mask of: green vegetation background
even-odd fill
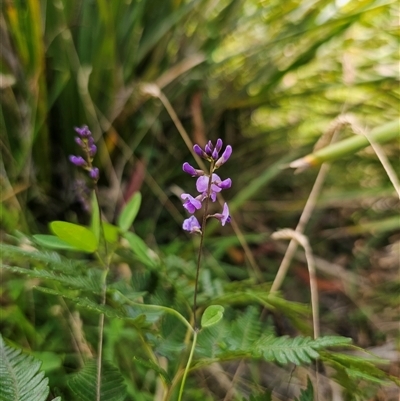
[[[1,76],[1,240],[11,242],[30,234],[47,233],[50,220],[63,220],[88,224],[89,218],[76,192],[77,169],[68,163],[68,155],[76,152],[73,127],[87,124],[93,132],[100,150],[95,162],[102,172],[99,184],[102,207],[107,221],[114,222],[125,200],[140,189],[144,200],[133,229],[153,249],[167,257],[176,255],[189,261],[195,260],[196,241],[180,230],[185,214],[179,198],[180,191],[193,192],[193,181],[180,170],[183,161],[194,161],[176,122],[180,122],[194,144],[220,137],[235,150],[221,175],[233,178],[233,188],[225,192],[234,218],[251,254],[245,252],[233,228],[210,226],[206,244],[206,262],[216,278],[231,281],[262,276],[266,282],[273,281],[287,245],[270,240],[270,234],[281,227],[295,228],[315,179],[317,168],[296,174],[285,165],[311,152],[315,144],[341,114],[350,115],[364,130],[380,126],[399,116],[399,7],[395,1],[348,1],[164,0],[41,0],[2,1],[0,23],[2,53]],[[400,235],[399,200],[386,173],[371,147],[334,161],[305,232],[317,258],[322,332],[349,336],[361,347],[386,347],[398,356],[394,340],[398,334],[398,311]],[[28,348],[47,350],[38,338],[48,329],[57,337],[59,329],[45,320],[45,313],[36,321],[28,283],[7,273],[2,279],[0,324],[3,335]],[[297,254],[281,290],[288,300],[309,302],[308,278],[302,255]],[[399,137],[381,146],[393,166],[399,173]],[[349,127],[340,130],[340,139],[354,135]],[[284,322],[275,322],[282,334],[290,334]],[[151,83],[160,89],[163,96],[153,97]],[[395,376],[399,371],[394,358],[390,367]],[[342,276],[331,269],[340,265]]]

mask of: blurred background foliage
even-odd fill
[[[233,156],[220,174],[233,180],[232,190],[226,191],[234,218],[252,254],[244,253],[236,231],[226,226],[222,238],[216,226],[210,225],[206,262],[216,274],[232,280],[252,276],[255,268],[267,282],[273,280],[286,247],[269,240],[269,234],[281,227],[295,227],[317,174],[314,168],[297,175],[285,167],[291,161],[312,151],[314,145],[340,114],[351,113],[361,126],[370,129],[395,119],[399,113],[399,6],[396,1],[296,0],[164,0],[4,0],[0,18],[1,40],[1,234],[3,241],[7,234],[48,232],[47,223],[56,219],[87,223],[89,218],[77,193],[78,172],[68,161],[68,155],[76,152],[73,127],[87,124],[93,132],[100,150],[95,162],[101,171],[100,188],[102,207],[108,221],[114,221],[125,200],[140,189],[144,200],[134,229],[150,246],[165,255],[177,255],[192,261],[196,243],[180,230],[185,214],[178,194],[192,191],[193,184],[181,171],[182,162],[194,160],[166,106],[170,104],[193,143],[204,144],[206,140],[220,138],[234,147]],[[306,230],[320,267],[329,265],[320,281],[322,322],[339,334],[351,336],[362,346],[377,346],[392,338],[396,330],[396,301],[399,288],[398,265],[400,250],[399,201],[385,172],[371,147],[334,161]],[[294,301],[308,301],[307,276],[303,261],[299,255],[282,290]],[[329,274],[330,262],[356,276],[349,291],[335,274]],[[399,138],[382,145],[393,166],[399,168]],[[151,96],[149,84],[155,84],[163,92],[161,97]],[[349,128],[340,132],[341,139],[353,134]],[[357,278],[367,281],[366,287],[356,286]]]

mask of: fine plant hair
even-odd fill
[[[35,292],[53,300],[67,314],[76,370],[64,377],[73,400],[88,401],[121,401],[138,396],[137,382],[145,382],[146,399],[161,401],[198,399],[203,386],[197,379],[205,372],[221,385],[221,400],[239,399],[257,401],[272,399],[273,390],[256,381],[240,380],[252,362],[266,366],[304,366],[307,370],[307,378],[290,398],[300,400],[327,399],[320,393],[319,374],[313,371],[312,365],[317,362],[333,371],[324,382],[328,383],[333,376],[347,396],[360,400],[375,386],[399,381],[378,367],[376,363],[384,363],[353,344],[350,338],[320,333],[315,261],[308,238],[302,233],[304,227],[282,230],[273,235],[273,239],[287,239],[303,246],[310,275],[311,313],[307,305],[287,300],[279,292],[284,275],[280,268],[273,283],[264,282],[262,273],[253,257],[248,258],[254,274],[253,278],[229,282],[213,277],[206,235],[216,229],[207,223],[212,219],[221,223],[223,233],[231,223],[244,249],[247,244],[232,216],[234,208],[230,209],[220,193],[232,187],[232,179],[218,176],[234,151],[231,145],[224,146],[222,139],[193,145],[167,98],[156,85],[145,85],[141,90],[148,95],[159,98],[167,110],[188,147],[198,168],[186,162],[182,166],[183,172],[195,179],[197,195],[182,192],[183,207],[190,215],[181,223],[187,239],[197,246],[195,256],[165,255],[150,248],[132,228],[142,204],[142,195],[138,192],[132,195],[120,212],[114,225],[104,220],[97,183],[101,176],[94,162],[97,149],[94,137],[87,126],[76,128],[76,141],[82,155],[70,156],[71,163],[84,172],[87,185],[91,193],[90,222],[88,226],[62,221],[50,222],[51,235],[38,234],[31,237],[29,249],[17,245],[1,245],[3,271],[35,280]],[[41,359],[27,354],[0,335],[0,384],[6,400],[45,401],[50,393],[53,401],[67,400],[68,395],[54,395],[48,379],[40,369]],[[265,314],[273,316],[281,313],[296,330],[295,336],[279,335]],[[114,356],[115,333],[121,336],[117,341],[126,341],[123,362]],[[236,369],[231,380],[226,374],[225,365],[234,362]],[[121,265],[128,266],[128,278],[116,269]],[[95,316],[97,320],[95,336],[91,326]],[[252,255],[248,246],[245,252]],[[311,330],[307,323],[311,318]]]

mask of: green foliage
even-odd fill
[[[170,385],[172,381],[167,372],[157,364],[153,361],[149,359],[145,360],[137,356],[133,357],[134,362],[143,366],[146,368],[153,370],[159,374],[164,380],[166,383]]]
[[[212,305],[208,307],[207,308],[204,312],[201,319],[201,327],[207,328],[212,326],[218,323],[223,317],[224,307],[223,307],[219,305]]]
[[[42,353],[50,349],[64,361],[52,377],[63,395],[71,396],[61,378],[82,363],[84,343],[92,353],[98,343],[98,316],[105,315],[105,347],[124,376],[129,400],[152,401],[165,372],[175,385],[187,358],[191,330],[182,321],[191,321],[197,239],[180,232],[183,216],[179,195],[186,184],[180,168],[192,149],[184,142],[181,127],[189,131],[189,139],[198,142],[220,137],[235,148],[226,172],[234,181],[228,204],[237,226],[225,227],[222,239],[218,222],[209,220],[198,297],[200,309],[217,304],[225,308],[223,320],[200,331],[192,370],[212,363],[244,359],[255,385],[249,391],[259,394],[257,373],[266,361],[307,364],[314,358],[321,358],[335,370],[335,377],[349,400],[373,398],[374,387],[389,382],[378,361],[358,359],[343,352],[327,352],[328,347],[350,348],[343,337],[324,337],[311,341],[308,290],[301,275],[302,258],[298,253],[280,294],[270,295],[270,285],[285,250],[270,241],[268,228],[295,227],[315,178],[313,171],[297,176],[284,167],[303,154],[315,155],[314,145],[344,112],[352,114],[381,145],[391,163],[398,164],[394,122],[398,115],[398,44],[395,3],[366,0],[356,2],[318,1],[314,2],[241,0],[91,1],[4,1],[2,27],[0,129],[2,133],[0,234],[2,241],[22,244],[13,248],[1,243],[1,322],[12,341]],[[380,316],[387,322],[398,319],[389,314],[398,306],[398,290],[390,276],[398,223],[391,183],[370,147],[356,153],[367,142],[346,130],[337,130],[339,144],[322,148],[319,161],[341,159],[334,163],[305,232],[316,256],[317,267],[327,274],[321,279],[321,331],[357,337],[359,329],[370,345],[397,335],[380,323]],[[96,198],[92,196],[90,218],[82,208],[73,183],[77,171],[67,161],[74,149],[72,127],[87,123],[93,131],[99,151],[93,163],[100,168],[99,190],[102,219]],[[348,298],[363,296],[362,304],[374,305],[359,328],[348,315],[350,302],[341,308],[342,293]],[[206,400],[219,398],[189,371],[187,399]],[[347,261],[345,270],[338,277],[336,266],[323,269],[331,261]],[[164,101],[148,95],[148,82],[160,89]],[[105,244],[108,248],[109,268],[106,281],[103,260]],[[53,220],[58,236],[47,235],[47,223]],[[22,233],[46,233],[33,236],[34,247]],[[121,210],[122,198],[137,192]],[[43,252],[43,248],[60,250],[62,254]],[[346,308],[345,318],[335,315]],[[251,396],[252,401],[271,396]],[[116,321],[120,330],[109,330]],[[238,398],[243,396],[238,379]],[[128,231],[134,221],[135,233]]]
[[[309,377],[307,379],[307,388],[301,391],[300,396],[299,398],[296,398],[296,401],[314,401],[314,391],[312,383]]]
[[[239,316],[232,324],[232,328],[230,332],[230,336],[226,339],[228,346],[232,349],[237,350],[237,349],[241,350],[250,349],[259,338],[261,333],[261,325],[259,319],[259,311],[254,307],[248,307],[246,312]]]
[[[98,246],[98,240],[93,232],[85,227],[81,226],[71,223],[60,221],[53,221],[50,225],[51,230],[58,238],[74,247],[75,249],[86,252],[91,253],[95,252]]]
[[[269,391],[264,394],[256,395],[251,394],[249,399],[248,401],[272,401],[272,392]],[[242,401],[247,401],[244,397]]]
[[[319,357],[319,351],[329,347],[342,347],[350,344],[352,339],[335,336],[327,336],[314,339],[298,336],[294,338],[289,338],[286,336],[275,338],[272,336],[263,336],[256,342],[255,347],[256,353],[260,353],[267,361],[276,361],[282,364],[291,363],[298,365],[311,362],[311,360]]]
[[[121,212],[118,217],[118,225],[120,229],[124,232],[130,228],[134,221],[139,210],[141,203],[142,198],[140,192],[136,192],[127,203],[124,208]]]
[[[44,373],[40,371],[41,362],[33,357],[29,355],[22,354],[21,351],[10,347],[5,344],[0,333],[0,401],[45,401],[49,393],[48,379],[44,377]],[[59,398],[52,401],[61,400]]]
[[[90,359],[79,372],[72,375],[68,382],[69,385],[74,394],[82,401],[92,401],[96,399],[97,389],[97,368],[96,361]],[[100,400],[103,401],[123,401],[126,397],[126,387],[122,376],[118,369],[113,366],[107,361],[103,361],[101,371]]]

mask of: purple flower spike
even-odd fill
[[[89,176],[94,180],[97,181],[99,178],[99,169],[96,167],[92,168],[89,172]]]
[[[85,125],[80,128],[76,127],[75,126],[75,130],[82,138],[86,138],[91,137],[92,134],[88,127]]]
[[[219,220],[220,220],[222,226],[223,226],[227,223],[230,223],[231,219],[230,215],[229,214],[229,209],[227,203],[224,203],[223,211],[221,215],[221,213],[217,213],[209,217],[213,217]]]
[[[183,171],[187,173],[193,177],[198,177],[204,175],[204,173],[202,170],[198,170],[191,166],[189,163],[185,162],[182,167]]]
[[[200,224],[195,216],[192,216],[187,219],[185,219],[182,226],[184,230],[188,231],[191,233],[201,233],[201,228]]]
[[[201,201],[198,199],[193,197],[189,194],[185,194],[185,193],[181,195],[182,200],[183,199],[186,200],[184,204],[183,205],[188,211],[189,213],[193,214],[196,210],[197,209],[201,209],[202,205]]]
[[[230,157],[232,153],[232,147],[229,145],[227,145],[227,146],[221,157],[219,158],[215,164],[215,167],[218,168],[226,162]]]
[[[232,183],[231,179],[229,178],[227,179],[226,179],[218,183],[216,183],[217,186],[222,189],[227,189],[231,187]]]
[[[87,165],[86,161],[80,156],[78,156],[70,155],[69,158],[70,162],[74,164],[74,165],[79,167],[83,167]]]

